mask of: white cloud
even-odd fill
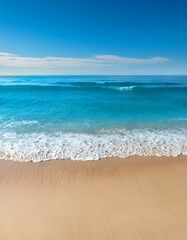
[[[102,67],[113,66],[111,67],[120,66],[130,65],[145,64],[153,64],[166,62],[170,60],[171,59],[163,57],[141,58],[130,58],[113,55],[95,55],[91,57],[87,58],[78,58],[56,57],[23,57],[8,53],[2,52],[0,52],[0,67],[17,68],[22,69],[26,68],[37,69],[54,69],[79,68],[79,69],[84,68],[89,68]]]
[[[115,64],[147,64],[160,63],[169,61],[169,59],[168,58],[160,57],[156,57],[144,59],[140,58],[129,58],[123,57],[112,55],[96,55],[95,58],[109,63],[110,62],[114,63]]]
[[[16,55],[4,52],[0,52],[0,57],[7,57],[16,56]]]

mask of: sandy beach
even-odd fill
[[[187,156],[181,156],[179,157],[132,157],[124,159],[115,158],[105,159],[98,161],[72,161],[68,160],[58,161],[48,161],[40,163],[34,163],[30,162],[26,163],[0,160],[0,240],[7,240],[88,240],[115,240],[187,240]]]

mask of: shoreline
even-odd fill
[[[123,160],[130,159],[145,158],[145,159],[149,158],[153,159],[156,158],[157,160],[161,160],[161,158],[164,158],[166,160],[171,160],[177,158],[187,158],[187,155],[182,153],[178,155],[162,156],[164,155],[132,155],[125,157],[114,156],[101,158],[95,159],[75,159],[68,158],[56,159],[47,159],[36,161],[31,159],[7,158],[9,159],[0,158],[0,163],[1,165],[1,161],[6,161],[22,163],[42,163],[54,161],[56,162],[60,161],[64,161],[81,162],[90,162],[103,161],[116,159]]]
[[[187,156],[182,155],[178,157],[143,157],[137,156],[125,158],[108,158],[97,161],[81,161],[59,160],[45,161],[38,164],[31,162],[22,162],[6,160],[0,160],[0,239],[5,240],[20,240],[24,239],[31,240],[59,240],[63,239],[74,240],[96,240],[111,239],[122,240],[126,239],[131,240],[183,240],[187,239],[187,165]]]
[[[56,135],[53,133],[52,135],[43,133],[20,134],[7,132],[9,133],[2,134],[0,141],[1,150],[0,153],[0,158],[12,160],[30,161],[31,160],[35,162],[45,161],[53,159],[91,160],[96,160],[108,157],[119,157],[124,158],[137,155],[142,156],[172,156],[187,155],[187,129],[159,129],[155,130],[147,129],[136,129],[128,130],[122,129],[120,130],[116,130],[107,134],[107,132],[98,134],[74,133],[64,133],[60,132]]]

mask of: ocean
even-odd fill
[[[0,158],[22,161],[42,161],[54,159],[95,160],[102,158],[114,156],[125,157],[136,155],[177,156],[181,154],[187,155],[187,76],[10,76],[0,76]]]

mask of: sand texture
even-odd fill
[[[119,240],[187,240],[187,156],[181,156],[179,157],[132,157],[124,159],[115,158],[105,159],[98,161],[72,161],[68,160],[54,161],[48,161],[40,163],[34,163],[30,162],[26,163],[0,160],[0,240]]]

